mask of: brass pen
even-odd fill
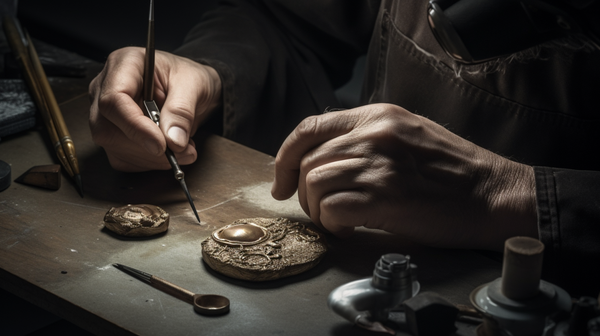
[[[154,1],[150,0],[150,12],[149,16],[147,40],[144,65],[143,88],[143,104],[149,118],[159,126],[160,126],[160,110],[155,102],[153,98],[154,86],[155,49],[154,44]],[[180,168],[173,152],[167,147],[165,153],[174,173],[175,178],[180,184],[186,195],[195,216],[199,224],[201,222],[194,204],[184,179],[184,173]]]
[[[74,146],[59,108],[40,61],[34,47],[28,34],[24,34],[16,18],[6,17],[2,20],[7,39],[23,71],[25,79],[29,87],[34,101],[41,115],[56,153],[62,165],[70,176],[75,179],[79,194],[83,197],[83,190],[79,168]]]

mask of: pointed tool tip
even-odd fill
[[[182,177],[179,181],[181,186],[185,193],[193,212],[200,225],[201,223],[201,221],[198,214],[192,198],[190,194],[184,179]]]
[[[77,190],[81,197],[83,198],[84,196],[83,191],[83,187],[81,177],[82,176],[78,174],[74,176],[75,181],[77,186]]]

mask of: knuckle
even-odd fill
[[[90,102],[91,100],[92,102],[95,97],[98,90],[98,86],[99,86],[98,82],[101,81],[101,74],[98,75],[98,76],[93,79],[90,83],[88,87],[88,94],[90,98]]]
[[[116,107],[118,98],[116,94],[110,93],[101,92],[99,96],[97,101],[98,109],[101,114],[106,115],[112,111]]]
[[[114,92],[106,92],[99,95],[97,104],[99,112],[106,117],[110,119],[117,116],[121,111],[121,107],[126,105],[129,100],[131,100],[131,97],[124,93]]]
[[[318,129],[318,116],[310,116],[301,121],[300,123],[296,128],[294,131],[295,135],[299,138],[308,137],[306,136],[311,136],[317,133]]]
[[[110,64],[114,62],[118,62],[122,60],[124,56],[130,55],[134,55],[137,56],[142,54],[142,48],[138,47],[134,47],[128,46],[129,47],[125,47],[115,50],[108,55],[106,64]]]
[[[176,122],[185,124],[186,125],[192,123],[194,119],[194,110],[192,106],[188,103],[184,101],[179,101],[172,104],[169,109],[172,115]]]
[[[314,168],[307,173],[305,179],[306,186],[308,190],[313,190],[324,183],[326,179],[325,174],[323,174],[323,169],[319,168]]]
[[[134,143],[138,144],[144,141],[144,137],[141,133],[139,129],[132,124],[127,124],[129,125],[124,126],[123,132],[127,135],[127,137],[133,141]]]
[[[321,212],[324,214],[337,214],[336,216],[327,218],[331,222],[337,220],[342,214],[346,214],[349,209],[345,209],[337,197],[326,197],[321,200],[320,204]]]
[[[101,114],[105,115],[107,111],[111,109],[114,105],[114,98],[112,95],[106,94],[102,94],[98,97],[97,102],[98,110]]]

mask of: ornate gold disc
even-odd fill
[[[211,236],[202,242],[202,251],[203,259],[213,270],[234,278],[253,281],[261,281],[272,280],[301,273],[308,270],[317,265],[327,250],[323,236],[315,229],[312,223],[293,222],[285,218],[250,218],[237,220],[231,224],[214,231]]]
[[[145,204],[133,205],[129,205],[117,208],[113,207],[106,214],[104,218],[104,224],[106,228],[120,235],[137,237],[154,235],[166,231],[169,223],[169,214],[159,207],[154,205]]]

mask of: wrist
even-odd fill
[[[217,71],[213,67],[206,65],[202,65],[207,74],[208,82],[208,86],[210,94],[209,103],[207,109],[208,112],[212,112],[217,109],[221,106],[222,98],[222,84],[221,79]]]
[[[193,64],[194,69],[190,69],[196,73],[196,87],[198,91],[195,94],[197,99],[196,103],[194,121],[191,135],[195,134],[196,130],[203,124],[207,122],[211,116],[221,108],[222,104],[222,84],[221,79],[218,73],[213,67],[190,60]]]
[[[489,231],[493,235],[491,249],[502,251],[506,239],[516,236],[525,236],[535,238],[539,238],[537,223],[535,184],[535,179],[533,167],[502,158],[496,161],[490,181],[492,185],[490,189],[489,208],[490,222],[492,226]]]
[[[205,109],[206,113],[210,114],[216,110],[221,106],[222,96],[222,87],[221,78],[216,70],[212,66],[201,64],[197,64],[202,67],[205,78],[206,86],[205,84],[206,92]]]

